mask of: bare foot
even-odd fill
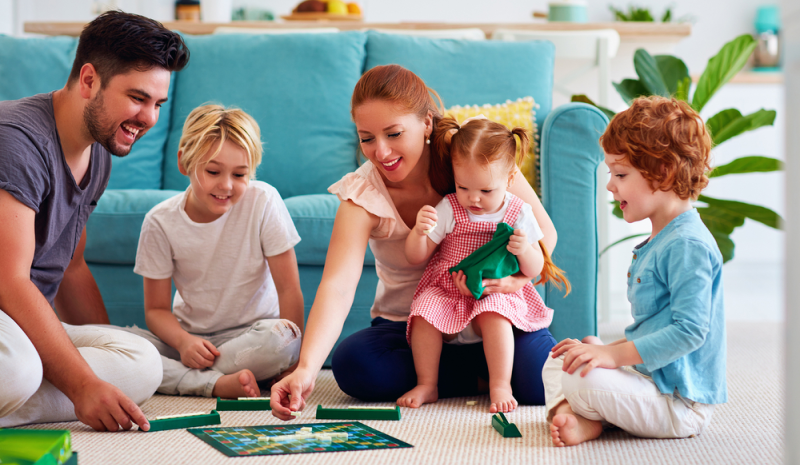
[[[236,373],[224,375],[217,380],[212,393],[212,397],[217,397],[233,399],[240,397],[256,397],[260,395],[260,391],[255,378],[251,371],[246,368]]]
[[[586,336],[580,341],[585,344],[600,345],[604,345],[604,344],[601,339],[595,336]]]
[[[500,412],[507,413],[513,411],[518,405],[516,399],[514,398],[510,384],[506,384],[490,387],[490,396],[491,402],[490,409],[490,413],[495,413]]]
[[[438,386],[422,385],[417,385],[416,387],[402,396],[397,401],[397,405],[405,407],[418,408],[426,403],[432,403],[438,400]]]
[[[551,431],[551,436],[554,446],[559,447],[570,446],[579,444],[583,442],[597,438],[602,432],[602,424],[598,421],[589,420],[573,413],[561,413],[554,416],[553,421],[550,427]]]

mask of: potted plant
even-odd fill
[[[743,68],[756,46],[756,41],[746,33],[725,44],[717,54],[710,59],[699,80],[690,101],[691,80],[687,67],[683,61],[671,55],[652,56],[642,48],[634,53],[634,66],[639,79],[625,79],[613,86],[628,105],[635,97],[655,95],[675,98],[688,102],[699,114],[718,90]],[[782,217],[767,207],[738,201],[722,199],[699,195],[697,209],[702,220],[716,240],[725,263],[733,258],[735,245],[730,236],[734,229],[743,225],[746,217],[775,229],[781,229]],[[774,110],[762,109],[744,116],[735,107],[721,111],[705,120],[715,147],[743,133],[765,126],[773,125],[776,114]],[[745,156],[720,166],[713,167],[708,176],[712,178],[735,174],[778,171],[784,169],[781,160],[763,156]],[[629,239],[647,234],[637,234],[617,240],[601,251],[601,255],[611,247]],[[574,95],[571,100],[596,105],[584,95]],[[618,203],[614,202],[613,214],[620,218],[624,217]],[[616,114],[612,111],[598,106],[610,119]]]

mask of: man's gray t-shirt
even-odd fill
[[[71,260],[87,220],[108,184],[111,166],[110,154],[98,143],[92,144],[90,166],[79,187],[75,181],[64,157],[56,127],[51,92],[17,100],[0,102],[0,189],[5,190],[22,203],[35,211],[35,249],[31,270],[31,280],[52,305],[65,271]]]

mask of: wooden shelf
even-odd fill
[[[236,21],[228,23],[212,23],[180,21],[162,23],[169,29],[196,35],[211,34],[218,27],[269,28],[273,29],[290,28],[314,28],[334,26],[342,30],[359,30],[368,28],[385,29],[449,29],[480,28],[490,38],[494,30],[501,29],[511,29],[553,31],[568,31],[602,29],[616,29],[624,41],[637,38],[645,40],[662,39],[677,41],[689,36],[691,32],[691,23],[649,23],[627,22],[586,23],[544,22],[514,23],[422,23],[418,22],[382,23],[366,23],[362,21],[337,21],[333,22],[319,21]],[[24,22],[24,32],[48,35],[57,35],[78,36],[86,24],[85,22]]]

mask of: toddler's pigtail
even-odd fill
[[[524,158],[528,151],[530,144],[530,137],[525,129],[518,127],[514,127],[511,132],[514,135],[518,136],[520,141],[518,148],[519,148],[518,155],[515,152],[515,165],[520,166]]]
[[[555,265],[544,243],[540,239],[539,243],[544,259],[544,264],[539,279],[535,284],[536,285],[552,281],[555,286],[559,289],[563,289],[562,285],[566,287],[566,292],[564,297],[570,293],[571,289],[571,285],[569,281],[566,277],[566,273]]]
[[[442,196],[455,192],[455,184],[452,171],[451,148],[453,133],[458,131],[460,126],[456,120],[451,116],[445,116],[435,121],[434,130],[430,137],[431,141],[431,161],[429,171],[429,177],[432,187]]]

